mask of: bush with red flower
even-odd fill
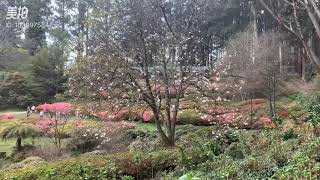
[[[144,113],[143,111],[142,117],[144,122],[147,123],[152,122],[152,121],[154,117],[154,115],[152,111],[145,111]]]
[[[46,104],[40,105],[36,107],[36,109],[42,111],[50,113],[54,113],[67,114],[71,113],[71,112],[73,109],[71,104],[69,103],[59,102],[61,103]]]
[[[45,113],[45,118],[42,118],[44,119],[38,121],[35,126],[47,134],[47,135],[52,141],[56,147],[60,149],[61,147],[61,141],[65,136],[65,130],[67,122],[70,116],[73,109],[71,104],[70,103],[60,102],[61,103],[45,104],[41,105],[35,108],[38,110],[46,112]]]
[[[263,125],[265,127],[273,129],[277,127],[276,126],[272,121],[271,118],[266,117],[262,117],[261,116],[260,121]]]
[[[132,111],[125,109],[122,110],[114,112],[110,112],[106,111],[99,112],[93,115],[100,120],[107,122],[111,122],[128,121],[136,121],[142,119],[142,117],[136,113]]]
[[[5,114],[0,116],[0,120],[5,122],[9,122],[14,121],[12,120],[16,117],[13,115],[9,114]]]

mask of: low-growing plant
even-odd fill
[[[124,176],[120,179],[125,180],[135,180],[135,178],[131,176]]]
[[[283,123],[283,119],[281,117],[277,116],[278,117],[274,117],[272,120],[272,122],[273,122],[278,126],[282,125]]]
[[[189,110],[184,110],[180,112],[179,113],[177,117],[177,123],[183,125],[190,124],[198,126],[204,125],[206,124],[203,124],[201,120],[201,116],[200,112],[196,112],[198,111],[193,109],[187,109]]]
[[[308,119],[314,127],[317,127],[320,122],[320,95],[315,95],[308,97],[304,96],[300,96],[299,99],[300,103],[308,114]]]
[[[124,142],[123,138],[126,134],[126,131],[131,129],[133,126],[129,123],[107,123],[103,126],[99,127],[87,127],[79,128],[73,132],[71,139],[67,145],[68,149],[69,149],[75,153],[79,154],[96,150],[118,150],[114,146],[115,144],[119,144],[123,143],[123,145],[117,148],[122,148],[126,149],[127,145],[124,144],[128,142]]]
[[[110,140],[103,131],[102,129],[98,128],[79,128],[72,134],[72,138],[68,144],[67,143],[67,148],[74,152],[79,153],[83,153],[92,151],[99,146],[100,146]]]
[[[226,154],[234,159],[244,159],[245,157],[245,153],[243,147],[237,143],[234,143],[230,145],[226,151]]]
[[[285,132],[284,131],[283,139],[285,140],[294,139],[298,137],[298,136],[294,131],[292,128],[290,129]]]

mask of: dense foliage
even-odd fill
[[[238,130],[222,127],[215,127],[201,128],[194,131],[190,131],[190,126],[181,126],[178,130],[185,133],[180,134],[176,149],[161,150],[159,149],[146,148],[136,143],[131,151],[125,153],[89,155],[89,154],[67,160],[60,161],[55,163],[49,163],[43,162],[38,165],[26,165],[22,170],[6,170],[1,173],[2,178],[31,179],[59,179],[67,177],[70,179],[85,178],[95,179],[108,178],[120,178],[124,176],[131,176],[139,179],[155,177],[166,177],[170,179],[175,179],[185,174],[202,179],[222,179],[226,178],[243,179],[257,179],[274,178],[286,179],[290,177],[319,177],[319,165],[318,161],[319,155],[318,150],[320,143],[318,139],[312,135],[304,136],[294,136],[289,139],[287,133],[276,130],[248,131],[242,130]],[[154,144],[153,140],[144,135],[144,144]]]

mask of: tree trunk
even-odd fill
[[[252,44],[253,42],[252,47],[252,54],[251,56],[253,57],[251,57],[253,65],[255,62],[255,58],[256,54],[255,50],[257,42],[258,36],[257,17],[256,19],[257,14],[256,16],[256,11],[254,5],[251,6],[253,17],[253,32],[254,30],[253,34],[252,41],[253,39]]]
[[[175,144],[174,138],[172,142],[172,136],[171,138],[166,135],[163,130],[161,126],[160,121],[159,112],[157,110],[153,109],[154,117],[155,115],[154,119],[155,117],[155,122],[157,129],[158,132],[161,138],[161,139],[166,146],[174,146]]]
[[[280,76],[283,76],[284,75],[283,68],[283,50],[282,43],[280,43],[279,48],[279,59],[280,63],[279,61],[280,65]]]
[[[18,137],[16,143],[16,145],[17,151],[21,151],[22,149],[22,138],[20,137]]]
[[[273,120],[275,118],[277,118],[276,109],[276,92],[277,91],[276,87],[277,89],[276,82],[277,84],[276,80],[277,76],[276,78],[276,73],[277,72],[273,71],[272,84],[272,108],[273,106],[272,111],[272,116]]]

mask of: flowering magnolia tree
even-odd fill
[[[73,109],[71,104],[69,103],[54,103],[52,104],[45,104],[41,105],[36,108],[37,110],[44,111],[46,117],[38,122],[36,126],[49,136],[48,137],[52,140],[52,141],[57,148],[60,149],[61,147],[61,140],[64,138],[65,134],[65,127],[67,123],[70,116],[71,112]]]
[[[137,105],[147,106],[149,110],[141,116],[148,121],[154,120],[158,131],[164,143],[170,146],[175,145],[175,131],[178,112],[181,108],[181,101],[196,100],[206,105],[224,100],[217,94],[218,86],[215,82],[220,81],[219,74],[211,71],[197,54],[199,46],[203,46],[202,37],[198,35],[199,24],[207,16],[199,9],[206,9],[207,1],[197,3],[189,0],[186,5],[179,2],[169,3],[154,0],[150,1],[143,0],[138,3],[130,2],[111,8],[115,15],[119,13],[129,18],[118,18],[111,13],[107,15],[114,20],[113,23],[98,22],[95,24],[107,24],[111,27],[104,29],[104,41],[97,45],[95,56],[79,58],[77,62],[69,71],[69,95],[77,100],[88,98],[94,101],[107,101],[112,110],[118,111],[122,108],[127,108]],[[114,39],[115,34],[121,38]],[[182,16],[175,16],[176,12]],[[185,6],[189,9],[180,8]]]

